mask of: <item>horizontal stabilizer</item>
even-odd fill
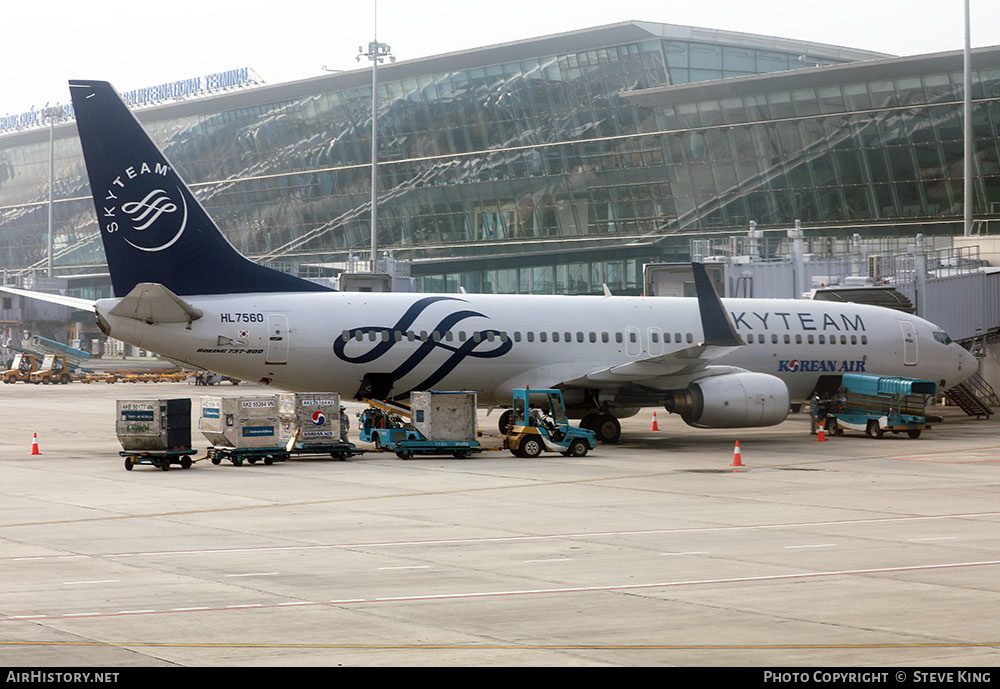
[[[164,286],[157,283],[139,283],[108,313],[115,316],[134,319],[150,324],[159,323],[189,323],[202,317],[202,311],[194,307],[180,298]]]
[[[50,293],[26,290],[0,285],[0,291],[6,292],[24,297],[61,305],[75,309],[90,311],[94,311],[95,305],[95,301],[80,298]]]

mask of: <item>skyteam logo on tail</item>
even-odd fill
[[[167,179],[170,167],[161,163],[150,164],[144,162],[124,169],[121,174],[113,179],[102,204],[101,222],[106,233],[119,235],[124,242],[136,249],[148,252],[162,251],[178,241],[186,228],[188,213],[186,200],[180,186]]]

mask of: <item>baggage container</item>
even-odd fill
[[[191,449],[191,400],[187,398],[175,399],[117,400],[116,409],[116,434],[125,451],[183,451]]]
[[[413,427],[421,433],[425,439],[432,441],[475,441],[477,436],[477,397],[475,392],[467,391],[426,391],[422,392],[411,392],[410,401]]]
[[[277,395],[259,395],[261,396],[222,397],[206,396],[201,398],[201,412],[199,416],[199,430],[213,446],[247,449],[280,446]]]
[[[310,447],[327,446],[340,443],[340,393],[330,392],[307,392],[305,393],[282,393],[278,394],[279,428],[279,444],[284,446],[298,433],[296,447]]]

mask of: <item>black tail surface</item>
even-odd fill
[[[139,282],[159,282],[177,295],[325,291],[326,287],[259,265],[243,257],[228,241],[108,82],[74,80],[69,82],[76,120],[115,295],[124,296]]]

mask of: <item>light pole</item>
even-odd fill
[[[63,109],[56,107],[46,107],[42,112],[43,117],[47,118],[50,126],[49,149],[48,219],[47,264],[47,277],[53,278],[53,198],[54,176],[54,125],[56,121],[62,119]]]
[[[965,0],[965,19],[964,66],[963,70],[964,94],[964,172],[964,235],[969,237],[972,233],[973,209],[973,137],[971,91],[971,50],[970,13],[969,0]]]
[[[372,63],[372,102],[371,111],[372,115],[371,134],[371,249],[370,272],[375,273],[377,262],[377,70],[378,64],[388,58],[393,63],[396,58],[390,54],[390,45],[377,42],[377,0],[374,4],[375,10],[375,16],[373,24],[373,41],[368,44],[367,52],[359,45],[359,55],[355,58],[360,62],[361,57],[367,57]]]

